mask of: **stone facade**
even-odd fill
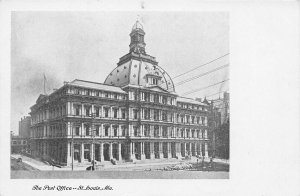
[[[141,25],[137,22],[131,32],[130,52],[121,58],[119,64],[106,79],[104,84],[81,80],[77,79],[64,85],[50,95],[40,95],[35,105],[31,107],[31,145],[34,156],[53,161],[61,165],[80,164],[91,163],[92,159],[100,162],[115,160],[120,162],[150,159],[178,159],[189,155],[194,156],[203,156],[208,157],[208,148],[210,140],[208,136],[210,130],[208,126],[209,104],[176,95],[174,83],[167,73],[159,66],[155,59],[145,52],[144,33]]]

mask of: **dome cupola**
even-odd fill
[[[139,21],[136,21],[136,22],[133,26],[132,30],[130,34],[131,40],[129,47],[130,47],[130,52],[132,52],[146,54],[145,49],[146,43],[145,45],[144,39],[145,33],[143,29],[143,27]]]
[[[145,49],[146,45],[144,41],[144,37],[145,33],[142,24],[138,21],[136,21],[132,28],[130,35],[131,40],[129,45],[130,49],[129,53],[120,58],[118,65],[107,77],[104,83],[110,85],[122,87],[130,85],[148,88],[158,87],[166,91],[170,92],[175,93],[174,83],[171,78],[165,70],[159,66],[157,61],[155,57],[146,54]]]

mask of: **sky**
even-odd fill
[[[145,33],[146,53],[155,57],[161,67],[174,79],[175,89],[179,95],[229,79],[229,67],[224,68],[180,85],[178,83],[218,68],[229,63],[230,54],[206,66],[198,67],[219,57],[229,53],[229,15],[225,12],[151,12],[147,11],[137,12],[58,12],[18,12],[12,12],[11,25],[11,128],[14,133],[18,133],[18,123],[23,116],[29,116],[30,108],[44,91],[44,74],[46,78],[46,93],[50,94],[53,90],[62,86],[64,81],[71,81],[75,79],[79,79],[103,83],[106,77],[117,65],[118,59],[129,52],[130,32],[135,22],[138,18],[143,25]],[[211,99],[219,97],[218,92],[227,91],[229,87],[229,81],[185,96],[193,98],[198,97],[202,98],[214,94]],[[199,66],[193,71],[178,77],[177,76]]]

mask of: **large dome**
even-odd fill
[[[136,85],[145,87],[149,87],[156,86],[156,85],[151,84],[150,85],[148,80],[146,79],[150,77],[155,77],[159,78],[157,85],[158,86],[165,90],[169,92],[175,92],[174,84],[170,76],[159,66],[145,61],[133,59],[119,66],[112,71],[107,77],[104,83],[110,85],[112,85],[122,87],[130,84],[131,85]]]
[[[133,26],[130,36],[131,37],[130,41],[129,49],[130,47],[129,53],[120,58],[118,65],[107,77],[104,83],[110,85],[122,87],[128,85],[133,85],[152,88],[150,87],[158,86],[164,90],[171,92],[175,92],[174,84],[171,78],[158,64],[155,58],[147,54],[145,50],[146,43],[145,45],[144,38],[145,32],[143,31],[143,27],[139,21],[137,21]]]

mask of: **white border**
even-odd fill
[[[79,194],[92,195],[98,194],[113,195],[267,195],[299,195],[300,154],[299,149],[299,83],[299,23],[299,2],[287,1],[277,2],[267,1],[263,3],[255,2],[223,2],[169,1],[164,3],[157,1],[144,1],[145,10],[176,11],[230,11],[230,60],[231,64],[230,75],[231,107],[231,164],[229,180],[76,180],[10,180],[9,165],[9,138],[10,100],[10,11],[15,10],[60,10],[79,11],[140,10],[141,1],[80,1],[20,1],[0,2],[0,20],[1,50],[0,57],[1,73],[0,77],[1,103],[1,129],[0,141],[1,167],[0,195],[47,195],[60,194],[56,192],[35,192],[30,189],[35,184],[49,184],[53,185],[82,184],[98,185],[109,184],[117,190],[110,192],[63,192],[67,195]]]

